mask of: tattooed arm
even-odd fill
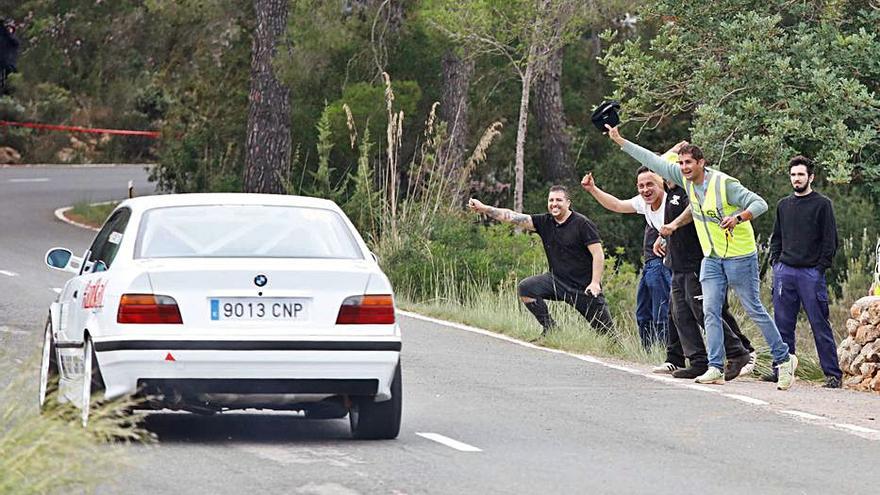
[[[511,223],[527,230],[534,231],[535,229],[530,215],[516,212],[510,209],[498,208],[492,207],[484,204],[478,200],[473,198],[469,200],[468,207],[472,210],[486,215],[499,221]]]

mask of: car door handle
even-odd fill
[[[76,299],[78,294],[78,291],[74,291],[73,295],[72,296],[73,299]]]

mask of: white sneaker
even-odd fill
[[[747,376],[752,374],[755,368],[756,363],[757,355],[756,351],[751,351],[748,363],[740,370],[739,377]]]
[[[663,374],[671,374],[675,371],[679,369],[679,367],[673,364],[668,362],[664,362],[664,363],[653,368],[652,369],[652,373]]]
[[[795,380],[795,372],[798,364],[798,360],[795,355],[792,354],[787,362],[777,365],[778,375],[777,390],[787,390],[791,387]]]
[[[695,381],[696,383],[707,384],[724,384],[725,382],[724,375],[723,371],[711,365],[704,374],[696,378]]]

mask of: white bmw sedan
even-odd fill
[[[176,409],[208,414],[231,409],[253,408],[302,411],[311,418],[342,418],[348,413],[355,438],[396,438],[400,427],[402,395],[400,360],[401,341],[390,283],[353,225],[337,205],[327,200],[293,196],[250,194],[178,194],[127,199],[115,209],[81,259],[62,247],[45,254],[48,266],[74,274],[50,308],[44,339],[39,400],[42,407],[51,397],[80,406],[85,426],[93,402],[129,395],[142,398],[139,407]],[[56,380],[59,393],[50,394]]]

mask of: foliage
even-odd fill
[[[643,122],[642,129],[681,113],[693,113],[692,141],[701,144],[714,163],[742,174],[772,174],[784,170],[789,157],[799,153],[814,157],[827,171],[832,182],[880,181],[880,64],[880,36],[875,29],[880,23],[880,12],[861,0],[827,2],[823,0],[787,1],[720,0],[715,2],[654,0],[647,6],[647,17],[662,24],[657,35],[644,46],[640,38],[612,45],[601,60],[618,87],[615,96],[623,99],[630,119]]]
[[[358,127],[354,132],[362,133],[368,128],[371,136],[384,136],[389,123],[389,118],[385,103],[385,86],[361,82],[349,85],[344,89],[340,97],[328,105],[320,118],[327,119],[333,138],[332,147],[336,150],[332,155],[334,163],[351,165],[357,160],[349,140],[349,119],[342,105],[348,106],[351,115],[350,121]],[[394,94],[393,107],[396,112],[403,112],[405,117],[415,116],[422,96],[421,89],[416,81],[395,81],[392,83]],[[321,156],[319,151],[319,161]]]
[[[123,401],[100,404],[92,411],[88,429],[82,428],[79,412],[70,405],[47,402],[47,410],[40,414],[36,405],[36,390],[26,384],[36,375],[12,368],[13,357],[0,354],[0,376],[13,378],[0,387],[0,494],[38,494],[77,490],[91,492],[100,484],[112,481],[115,471],[129,462],[118,442],[151,442],[153,437],[134,422],[126,412],[132,403]],[[37,369],[39,363],[29,360],[26,367],[31,370]]]
[[[161,189],[179,192],[220,191],[241,191],[250,58],[251,2],[244,0],[224,2],[218,0],[173,2],[155,0],[147,4],[162,29],[165,43],[150,86],[140,94],[139,102],[156,111],[167,108],[161,121],[163,137],[159,151],[159,166],[153,169],[153,178]]]
[[[88,201],[81,201],[74,204],[71,210],[66,213],[68,217],[78,222],[95,227],[101,227],[109,216],[119,203],[118,201],[114,202],[91,203]]]
[[[474,222],[475,218],[457,214],[446,213],[434,218],[433,227],[426,238],[410,235],[405,225],[402,234],[409,240],[389,252],[378,252],[385,269],[396,289],[416,299],[435,297],[445,292],[449,283],[455,284],[454,291],[459,294],[466,292],[467,287],[485,286],[495,291],[502,284],[509,284],[536,272],[536,268],[545,265],[543,249],[538,237],[516,234],[510,226],[504,225],[483,226]]]

